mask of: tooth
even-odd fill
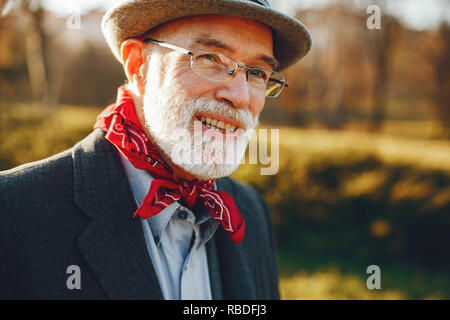
[[[207,119],[206,118],[202,116],[203,117],[200,117],[202,122],[203,122]]]
[[[226,130],[230,130],[231,129],[231,125],[227,123],[225,127]]]
[[[231,125],[230,129],[234,131],[236,127],[235,125]]]
[[[209,124],[211,123],[212,119],[208,117],[206,117],[206,123]]]
[[[218,121],[217,123],[217,127],[224,129],[225,127],[225,123],[222,121]]]
[[[212,123],[210,124],[215,126],[216,125],[218,121],[215,119],[214,119],[210,122]]]

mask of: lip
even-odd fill
[[[228,123],[233,125],[236,126],[235,132],[236,131],[239,129],[243,129],[243,127],[242,123],[236,120],[232,119],[231,119],[220,114],[210,113],[198,113],[194,116],[196,120],[198,116],[199,117],[208,117],[210,118],[219,120],[225,122],[223,123]]]

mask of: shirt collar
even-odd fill
[[[200,245],[204,244],[212,238],[219,224],[206,210],[196,210],[197,215],[193,214],[192,211],[176,202],[174,202],[156,215],[146,219],[149,225],[156,244],[159,245],[162,233],[165,229],[170,220],[177,211],[184,210],[191,214],[195,217],[195,224],[201,225],[200,236]],[[140,206],[150,188],[151,183],[154,179],[148,171],[136,168],[119,152],[121,160],[124,166],[133,196],[138,207]],[[217,190],[216,182],[214,182],[213,189]]]

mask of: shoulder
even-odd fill
[[[23,209],[25,206],[30,205],[49,204],[68,199],[73,197],[75,169],[76,163],[81,157],[90,158],[97,150],[94,148],[97,143],[102,140],[102,132],[95,131],[71,148],[45,159],[25,164],[9,170],[4,171],[0,171],[0,207],[4,212],[8,208],[10,211],[15,208]]]
[[[71,148],[45,159],[25,164],[12,169],[0,172],[0,227],[8,225],[31,225],[35,223],[41,223],[44,228],[49,227],[49,222],[55,222],[64,219],[73,219],[72,213],[78,211],[74,199],[76,185],[75,181],[77,161],[80,157],[89,158],[91,154],[96,152],[91,150],[94,141],[100,140],[102,136],[100,132],[93,132]]]
[[[263,221],[269,230],[272,228],[272,222],[269,210],[267,205],[263,198],[255,188],[237,181],[229,177],[225,177],[217,180],[217,184],[218,188],[230,194],[233,198],[237,206],[243,215],[246,221],[246,225],[249,226],[247,221],[255,221],[255,225],[259,225],[260,228]]]
[[[217,184],[219,188],[224,190],[232,195],[236,202],[238,202],[243,205],[252,206],[257,206],[265,204],[264,201],[258,191],[252,187],[246,184],[241,183],[230,177],[225,177],[217,180]]]
[[[46,159],[26,164],[0,173],[0,238],[5,238],[1,242],[8,243],[9,249],[0,244],[0,250],[16,250],[20,247],[30,247],[48,242],[52,238],[62,230],[61,225],[73,225],[74,217],[79,215],[74,213],[79,212],[73,204],[73,173],[71,155],[70,149]]]
[[[71,261],[80,261],[79,253],[75,248],[76,240],[91,221],[74,202],[74,152],[78,148],[74,147],[45,159],[30,163],[5,171],[0,172],[0,262],[0,297],[39,297],[48,294],[45,288],[64,278],[64,272]]]
[[[12,169],[0,172],[0,207],[4,209],[14,207],[34,198],[35,201],[45,201],[45,195],[52,195],[56,190],[58,193],[65,192],[70,193],[71,186],[73,185],[73,175],[71,149],[48,158],[39,161],[28,163]]]

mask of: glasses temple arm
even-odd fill
[[[160,46],[164,47],[187,54],[191,55],[192,53],[192,52],[186,49],[173,45],[169,44],[159,40],[156,40],[151,38],[147,38],[142,41],[146,42],[153,42],[159,45]]]
[[[289,85],[287,82],[273,78],[269,78],[270,81],[273,81],[283,85],[286,87],[290,86]]]

